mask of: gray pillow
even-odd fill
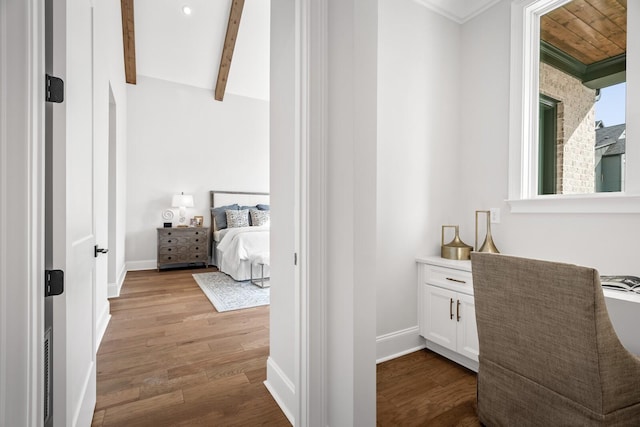
[[[212,215],[215,219],[215,222],[218,230],[227,228],[227,223],[226,210],[239,210],[239,204],[233,204],[231,205],[224,206],[213,208],[211,208]]]
[[[256,206],[258,210],[270,210],[270,205],[266,204],[257,204]]]

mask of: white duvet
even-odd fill
[[[270,227],[267,225],[263,226],[258,226],[231,228],[225,229],[217,246],[218,256],[218,266],[221,271],[230,275],[236,280],[248,280],[250,273],[250,260],[253,255],[264,253],[269,253],[269,247]]]

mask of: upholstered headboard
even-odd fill
[[[269,205],[270,201],[269,193],[255,192],[243,192],[221,191],[210,191],[210,207],[213,208],[230,205],[237,204],[241,206],[255,206],[259,204],[265,205]],[[212,231],[216,231],[215,219],[212,214],[211,223]]]

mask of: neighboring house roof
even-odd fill
[[[603,149],[604,151],[603,156],[607,156],[623,154],[625,153],[626,145],[626,124],[621,124],[612,126],[599,128],[596,129],[596,140],[595,149]]]

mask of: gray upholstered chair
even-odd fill
[[[627,351],[620,342],[609,320],[598,272],[594,269],[572,265],[483,253],[472,253],[473,283],[479,341],[478,414],[481,422],[488,426],[640,426],[640,359]]]

